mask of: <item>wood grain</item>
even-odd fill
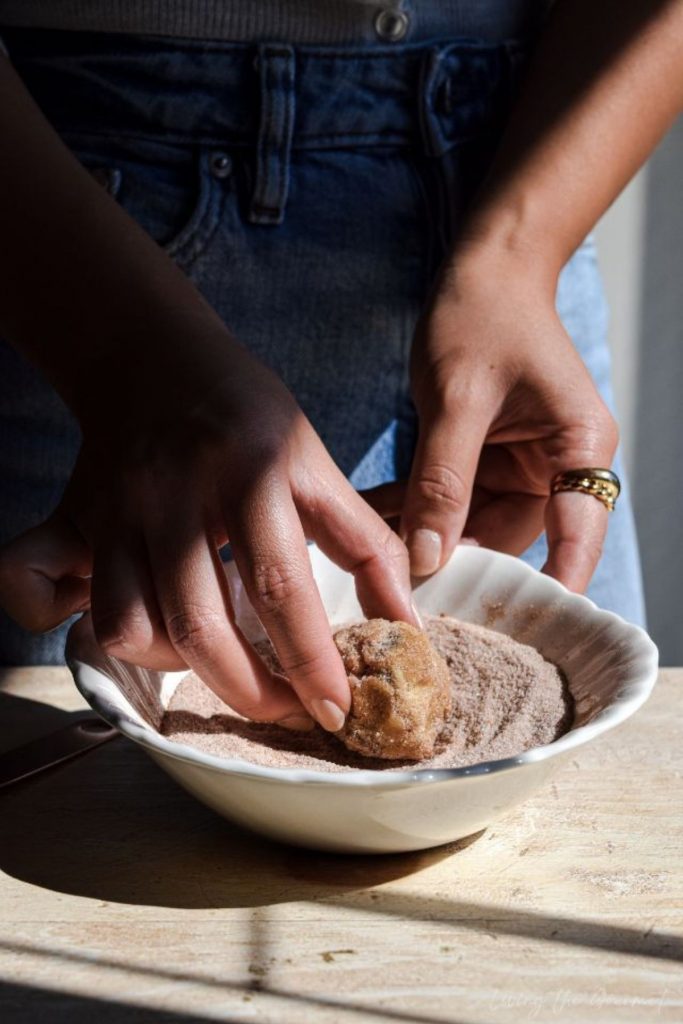
[[[179,789],[134,745],[121,738],[0,795],[0,1014],[3,1024],[33,1022],[263,1022],[290,1024],[543,1022],[683,1022],[683,751],[681,721],[683,670],[666,670],[648,704],[629,722],[586,748],[532,802],[473,840],[425,853],[382,857],[346,857],[294,850],[253,837],[218,818]],[[0,680],[0,751],[65,724],[84,707],[65,669],[8,670]]]

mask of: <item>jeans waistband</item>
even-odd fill
[[[298,46],[279,42],[247,44],[196,41],[96,33],[14,30],[5,34],[13,62],[48,119],[62,134],[157,139],[214,146],[252,146],[255,151],[255,183],[249,217],[255,223],[274,224],[282,222],[287,194],[292,150],[416,144],[430,157],[439,157],[461,142],[501,128],[527,49],[515,40],[495,45],[460,38],[382,48]]]
[[[92,33],[13,29],[4,31],[11,59],[46,116],[61,130],[126,135],[162,136],[168,141],[199,141],[211,144],[251,144],[263,127],[264,97],[286,91],[292,110],[291,145],[296,149],[404,143],[423,137],[427,150],[436,156],[458,141],[485,131],[506,104],[527,48],[516,40],[494,45],[459,39],[380,48],[295,46],[285,43],[238,44]]]

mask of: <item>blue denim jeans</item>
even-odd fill
[[[54,31],[8,30],[2,32],[12,61],[44,113],[81,162],[175,260],[245,345],[283,377],[341,469],[359,489],[408,475],[416,437],[416,416],[409,392],[407,365],[414,326],[439,262],[458,229],[464,207],[491,160],[524,63],[526,46],[514,40],[499,46],[451,37],[422,43],[343,47],[292,46],[285,41],[248,44]],[[0,343],[0,542],[42,520],[57,504],[80,445],[77,426],[51,387],[8,344]],[[559,314],[604,397],[611,403],[605,305],[592,239],[584,242],[561,273],[557,298]],[[605,552],[588,593],[599,604],[641,623],[644,610],[632,513],[626,495],[611,517]],[[0,660],[6,664],[60,662],[65,629],[32,638],[4,619],[0,626]],[[542,538],[523,557],[538,567],[545,550]]]

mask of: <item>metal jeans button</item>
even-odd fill
[[[225,178],[231,173],[232,167],[232,162],[230,158],[226,153],[218,152],[212,155],[210,162],[211,173],[215,177],[220,179]]]
[[[405,12],[389,9],[382,9],[377,14],[374,21],[375,29],[380,38],[390,42],[398,42],[405,36],[409,25],[409,20],[408,16]]]

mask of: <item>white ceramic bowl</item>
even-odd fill
[[[222,815],[267,836],[300,845],[347,852],[397,852],[433,847],[477,832],[526,799],[543,784],[577,748],[624,721],[646,701],[657,678],[657,649],[645,632],[528,567],[518,559],[475,547],[460,547],[441,571],[415,589],[417,607],[429,613],[444,613],[490,627],[532,645],[564,671],[577,707],[574,728],[556,741],[509,758],[455,769],[415,769],[391,772],[352,770],[336,773],[271,768],[213,756],[161,736],[155,729],[183,673],[161,673],[138,668],[104,655],[84,630],[71,636],[66,656],[79,690],[98,713],[136,743],[189,792]],[[352,579],[312,546],[310,551],[314,574],[331,623],[339,623],[360,616]],[[260,629],[231,564],[227,570],[241,628],[253,640]]]

